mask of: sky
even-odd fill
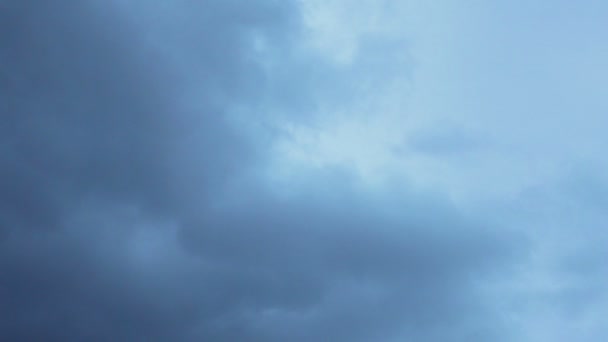
[[[498,341],[502,342],[608,341],[608,268],[608,161],[606,128],[608,124],[608,2],[596,0],[493,0],[247,0],[157,1],[129,0],[0,0],[0,341],[294,341],[417,342]]]

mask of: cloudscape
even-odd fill
[[[173,0],[0,0],[0,341],[356,341],[367,342],[524,341],[606,341],[608,306],[608,176],[607,139],[608,5],[600,1],[308,0]]]

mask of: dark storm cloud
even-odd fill
[[[72,196],[104,192],[120,196],[137,196],[146,189],[162,192],[162,183],[152,186],[164,171],[161,162],[167,151],[166,141],[168,132],[164,130],[162,112],[168,109],[162,100],[163,92],[145,64],[152,59],[131,48],[138,41],[131,41],[120,22],[104,18],[104,12],[96,13],[92,7],[84,3],[71,2],[26,2],[10,2],[2,12],[2,67],[4,76],[2,80],[3,123],[2,127],[3,163],[4,180],[9,191],[2,192],[3,202],[24,211],[21,217],[32,216],[35,221],[42,214],[35,226],[52,226],[61,208],[52,208],[64,204]],[[160,197],[148,193],[145,197]]]
[[[0,8],[0,102],[1,108],[0,145],[0,338],[11,341],[149,340],[154,341],[373,341],[406,338],[427,341],[498,339],[492,307],[484,303],[475,289],[494,268],[503,268],[512,256],[513,237],[463,216],[442,199],[401,189],[372,194],[361,192],[344,175],[316,174],[289,195],[274,193],[248,171],[264,159],[262,138],[252,141],[229,120],[233,107],[258,108],[274,89],[268,67],[256,57],[255,38],[261,35],[273,49],[288,51],[298,22],[293,8],[270,1],[232,1],[176,2],[166,7],[137,3],[109,5],[91,1],[8,1]]]
[[[481,275],[491,275],[494,268],[507,272],[504,262],[509,261],[516,238],[496,232],[461,216],[439,198],[409,197],[402,191],[375,198],[335,185],[338,178],[325,174],[332,181],[309,184],[311,191],[299,190],[299,195],[281,200],[260,191],[241,189],[239,200],[216,206],[201,214],[201,219],[187,225],[182,237],[186,247],[195,254],[237,275],[226,296],[237,302],[224,306],[230,316],[252,311],[249,324],[266,327],[270,340],[285,340],[310,341],[324,339],[344,341],[382,341],[400,335],[424,341],[501,339],[492,326],[496,322],[482,319],[483,312],[492,313],[492,308],[480,303],[475,283]],[[331,189],[331,194],[323,193],[322,188]]]
[[[151,48],[157,42],[146,39],[141,27],[126,21],[106,6],[89,2],[47,2],[27,1],[7,3],[2,13],[2,103],[3,107],[2,144],[5,154],[3,172],[11,173],[1,178],[8,182],[4,201],[41,216],[40,220],[49,223],[58,209],[49,207],[64,200],[49,197],[103,193],[167,207],[173,199],[175,188],[187,170],[207,187],[218,180],[215,175],[229,173],[251,152],[227,125],[223,117],[229,99],[236,105],[243,96],[255,94],[255,80],[256,67],[249,62],[244,40],[249,32],[244,28],[275,24],[254,11],[242,12],[238,6],[210,2],[197,23],[191,18],[189,25],[198,24],[197,29],[182,29],[183,33],[193,35],[169,47],[179,51],[170,56]],[[174,56],[183,55],[200,62],[188,64],[205,70],[188,70],[198,81],[194,84],[174,66],[164,62]],[[158,37],[173,42],[178,34],[160,27]],[[34,191],[38,195],[19,198]],[[221,14],[219,19],[213,19],[216,12]],[[222,16],[232,18],[222,23]],[[183,18],[180,25],[188,25]]]

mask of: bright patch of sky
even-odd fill
[[[295,139],[283,142],[282,148],[291,159],[317,166],[340,164],[358,170],[365,179],[374,181],[399,174],[420,185],[440,188],[458,198],[515,197],[527,188],[563,177],[579,164],[595,163],[605,167],[607,159],[601,153],[606,140],[603,130],[607,123],[605,74],[608,49],[603,42],[606,33],[605,5],[590,0],[582,3],[537,1],[523,2],[438,1],[434,2],[410,1],[404,2],[335,0],[331,1],[301,1],[310,45],[333,64],[350,66],[365,62],[365,54],[382,52],[368,50],[379,48],[364,44],[369,37],[407,43],[396,46],[385,46],[384,63],[366,65],[349,75],[352,83],[363,83],[373,75],[380,75],[366,91],[346,100],[341,108],[320,109],[324,121],[315,125],[291,125],[287,127]],[[392,68],[402,73],[385,73]]]

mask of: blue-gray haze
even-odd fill
[[[533,1],[247,0],[0,0],[0,341],[387,341],[445,342],[454,341],[608,341],[608,233],[608,160],[606,156],[608,117],[608,5],[601,1]]]

